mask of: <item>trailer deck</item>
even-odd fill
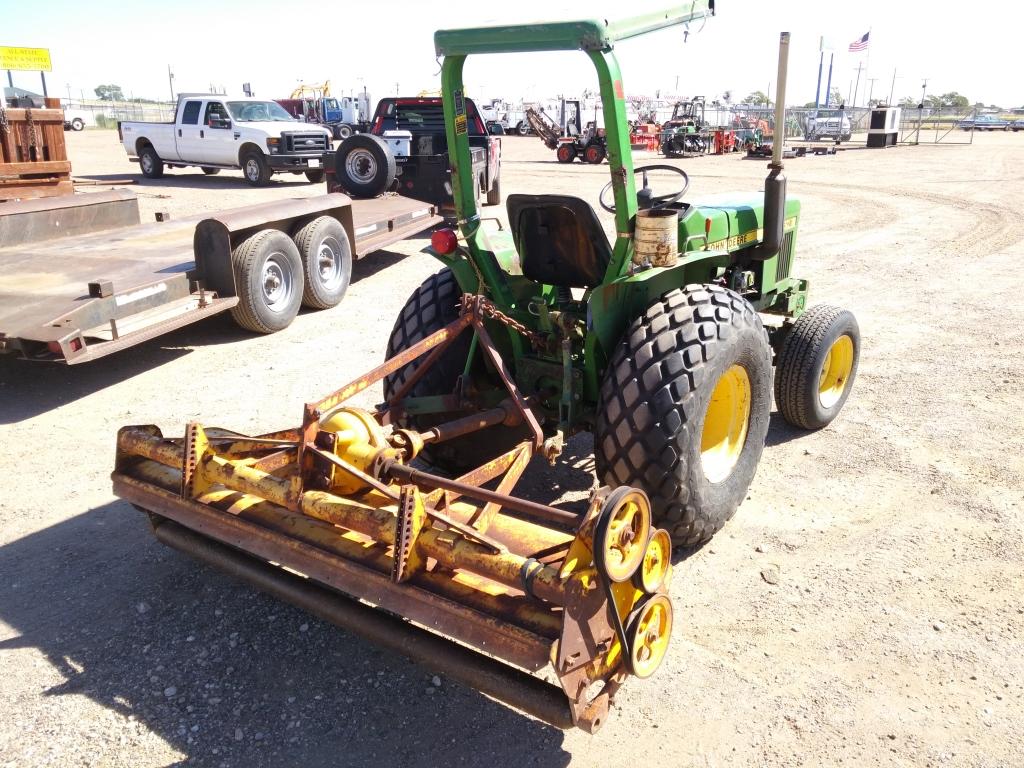
[[[56,204],[49,212],[36,203],[0,205],[0,219],[23,217],[24,221],[9,229],[32,230],[36,241],[0,248],[0,352],[17,353],[28,359],[75,363],[96,359],[231,308],[239,301],[225,285],[224,270],[230,271],[230,252],[240,239],[262,229],[277,229],[290,233],[301,223],[322,215],[337,217],[348,233],[353,258],[360,258],[441,222],[434,206],[398,196],[356,201],[339,194],[274,202],[181,219],[109,228],[109,206],[89,204],[90,195],[81,194],[83,205]],[[77,221],[72,231],[82,232],[84,215],[102,223],[99,231],[56,237],[52,234]],[[122,221],[124,192],[116,195]]]

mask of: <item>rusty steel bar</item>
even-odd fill
[[[472,323],[472,315],[466,314],[461,316],[447,326],[428,336],[413,346],[403,351],[381,365],[318,401],[307,405],[307,411],[315,410],[325,414],[356,394],[362,391],[386,376],[396,372],[439,344],[445,344],[453,339]]]
[[[506,408],[500,406],[434,426],[426,431],[419,434],[424,443],[439,443],[459,437],[506,422],[510,414]],[[519,416],[514,411],[512,415]]]
[[[529,445],[525,445],[520,448],[513,462],[495,489],[496,493],[504,495],[509,494],[525,470],[532,455]],[[486,531],[501,507],[500,503],[491,501],[486,503],[473,517],[470,522],[473,526],[481,531]]]
[[[513,399],[515,405],[533,433],[535,448],[539,449],[543,445],[544,439],[543,431],[532,410],[520,392],[505,362],[482,322],[478,319],[474,319],[473,323],[480,345],[487,355]]]
[[[368,607],[227,547],[172,522],[163,522],[155,527],[156,537],[162,542],[246,582],[278,599],[291,604],[420,664],[525,712],[558,728],[571,728],[573,723],[567,699],[562,690],[524,672],[508,667],[463,647],[417,628],[404,621]]]
[[[384,464],[382,476],[388,476],[403,483],[411,483],[428,488],[454,491],[463,496],[486,502],[496,502],[506,509],[520,512],[545,521],[573,528],[581,522],[579,516],[553,507],[501,494],[479,487],[469,485],[428,473],[392,461]]]
[[[393,561],[385,544],[369,546],[362,540],[347,535],[335,525],[300,513],[293,513],[259,498],[232,491],[221,491],[203,496],[199,501],[220,511],[257,524],[328,552],[365,565],[390,578]],[[479,588],[455,580],[448,570],[413,574],[412,583],[446,598],[466,605],[478,611],[499,617],[549,639],[557,639],[561,630],[560,614],[547,605],[533,601],[524,601],[521,596],[508,593],[495,594],[491,588]],[[132,467],[132,476],[171,493],[177,493],[181,478],[181,471],[149,460]]]

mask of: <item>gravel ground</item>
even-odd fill
[[[0,476],[0,766],[568,765],[617,767],[648,756],[678,766],[842,765],[1009,766],[1024,764],[1024,604],[1022,600],[1024,451],[1024,308],[1008,291],[1023,257],[1024,139],[1015,134],[978,135],[973,146],[930,146],[790,160],[790,192],[804,200],[796,272],[812,280],[812,301],[845,305],[858,315],[864,354],[854,391],[841,418],[821,433],[799,434],[774,415],[766,452],[746,503],[713,542],[678,562],[671,587],[677,622],[669,657],[655,678],[626,685],[609,722],[597,736],[559,732],[262,595],[155,542],[142,515],[110,494],[115,430],[127,423],[156,423],[174,435],[192,418],[245,431],[266,431],[299,421],[301,403],[381,361],[393,319],[413,287],[438,268],[417,237],[364,260],[344,304],[330,312],[304,313],[282,334],[254,338],[218,317],[88,366],[65,368],[0,359]],[[213,177],[178,169],[161,181],[135,184],[145,218],[160,210],[177,215],[321,191],[297,176],[250,190],[235,172]],[[503,191],[579,193],[594,204],[608,167],[558,166],[537,139],[506,139]],[[522,489],[529,497],[573,505],[591,488],[591,442],[586,435],[574,439],[562,465],[532,467]],[[693,175],[689,199],[725,190],[759,190],[765,163],[732,156],[680,161]],[[110,132],[67,134],[76,175],[104,179],[139,177]]]

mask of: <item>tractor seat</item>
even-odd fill
[[[611,258],[611,249],[599,220],[593,208],[582,199],[570,196],[513,194],[507,196],[507,210],[511,232],[518,253],[523,274],[532,281],[549,285],[572,288],[592,288],[600,285]]]

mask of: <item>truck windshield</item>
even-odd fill
[[[228,101],[227,107],[233,119],[238,122],[296,121],[289,113],[277,103],[272,101]]]

